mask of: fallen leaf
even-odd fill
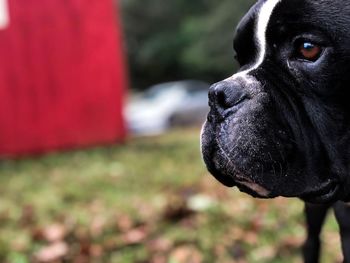
[[[158,254],[154,255],[150,260],[150,263],[167,263],[168,261],[165,255],[156,255]]]
[[[97,244],[93,245],[90,248],[90,254],[91,256],[96,258],[97,257],[101,257],[103,253],[103,249],[101,245],[95,245]]]
[[[304,237],[289,237],[281,241],[281,246],[283,246],[289,248],[299,248],[303,245],[304,241]]]
[[[42,231],[42,235],[43,239],[51,243],[61,241],[64,239],[67,232],[66,228],[64,225],[60,224],[54,224],[44,228]]]
[[[257,249],[251,253],[254,259],[261,261],[265,261],[273,259],[276,255],[276,248],[275,248],[272,246],[264,246]]]
[[[129,231],[123,235],[123,243],[126,245],[133,245],[141,243],[146,239],[148,233],[147,232],[145,228],[146,227],[138,227],[140,228],[133,229]]]
[[[123,215],[118,217],[116,222],[117,226],[118,229],[122,232],[126,232],[130,230],[133,226],[134,224],[130,217],[126,215]]]
[[[154,253],[155,252],[167,252],[172,248],[173,244],[174,243],[170,240],[165,238],[160,238],[152,240],[148,242],[147,243],[147,247],[149,251]]]
[[[102,234],[103,231],[106,225],[106,219],[104,217],[100,216],[93,218],[92,222],[90,224],[90,230],[91,236],[96,237]]]
[[[45,247],[40,250],[35,254],[35,258],[38,262],[42,263],[51,262],[59,259],[67,255],[68,253],[68,247],[66,243],[62,242],[58,242],[56,243],[55,243]]]
[[[230,231],[230,232],[229,236],[231,237],[233,241],[241,241],[243,240],[245,236],[245,232],[242,228],[237,226],[233,226]]]
[[[193,246],[181,246],[177,248],[170,254],[170,260],[171,262],[184,263],[199,263],[203,262],[203,257],[199,251]]]
[[[149,221],[153,220],[155,215],[157,212],[154,205],[152,205],[149,203],[142,201],[135,203],[135,208],[136,208],[138,212],[137,212],[139,220],[143,221]]]
[[[79,226],[74,230],[74,234],[76,238],[80,241],[85,241],[90,239],[89,231],[86,227],[80,226]]]
[[[256,245],[258,242],[258,234],[256,232],[252,231],[249,231],[245,233],[244,237],[244,241],[248,244],[252,245]]]
[[[90,240],[81,240],[80,243],[80,254],[83,255],[90,255],[91,244]]]

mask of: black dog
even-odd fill
[[[350,2],[346,0],[260,0],[250,10],[238,25],[234,45],[240,67],[239,72],[231,77],[212,86],[209,92],[209,97],[211,110],[202,132],[202,154],[208,169],[218,180],[227,186],[236,186],[242,191],[255,197],[270,198],[281,196],[302,198],[306,203],[306,213],[309,230],[304,252],[306,262],[318,262],[320,245],[319,236],[326,213],[330,207],[334,207],[341,231],[343,251],[346,262],[350,262],[350,206],[345,204],[350,201],[350,62]],[[315,202],[321,205],[310,205]]]

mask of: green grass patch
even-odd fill
[[[199,145],[199,131],[195,130],[173,131],[165,136],[130,139],[126,144],[64,153],[53,153],[46,156],[19,160],[6,160],[0,162],[0,261],[12,263],[21,262],[29,262],[40,259],[37,253],[59,242],[63,243],[67,248],[64,254],[57,258],[55,262],[72,262],[84,258],[92,262],[256,262],[301,262],[300,249],[305,234],[303,224],[303,203],[297,199],[256,200],[234,189],[226,189],[207,174],[200,156]],[[341,259],[338,231],[333,215],[327,222],[324,238],[326,244],[322,262],[336,262]],[[190,203],[195,197],[204,204],[208,200],[212,202],[198,210],[191,209]]]

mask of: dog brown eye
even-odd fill
[[[305,42],[301,44],[299,48],[299,52],[300,58],[311,61],[315,61],[319,58],[322,51],[322,49],[321,47],[310,42]]]

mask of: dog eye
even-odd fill
[[[322,48],[318,45],[314,44],[315,43],[305,41],[300,44],[298,48],[298,58],[314,62],[319,58],[322,52]]]

